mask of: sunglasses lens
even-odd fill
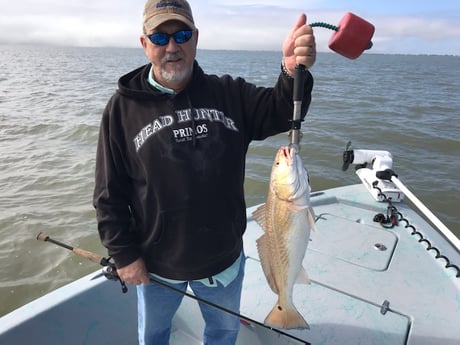
[[[172,35],[176,43],[181,44],[186,42],[189,41],[192,36],[192,30],[183,30],[179,31]]]
[[[169,43],[169,35],[164,33],[154,33],[148,36],[152,43],[156,45],[163,46]]]
[[[170,37],[172,37],[177,44],[182,44],[190,40],[193,34],[193,30],[181,30],[171,35],[164,33],[159,32],[148,35],[147,36],[153,44],[160,46],[168,45]]]

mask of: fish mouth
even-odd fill
[[[277,166],[284,166],[291,172],[287,174],[287,170],[279,176],[276,182],[278,186],[290,186],[290,194],[289,199],[294,200],[302,196],[307,192],[309,192],[309,181],[308,174],[300,160],[297,150],[293,147],[287,146],[282,146],[277,153],[276,162]]]
[[[294,160],[294,156],[296,153],[295,149],[287,146],[282,146],[284,147],[281,147],[278,154],[278,158],[280,159],[284,159],[288,164],[288,165],[292,165]]]

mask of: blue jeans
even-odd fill
[[[158,284],[152,283],[150,285],[137,285],[138,305],[138,336],[140,345],[168,345],[170,336],[172,319],[178,308],[184,296],[180,293],[164,287]],[[240,302],[244,270],[245,259],[242,258],[238,275],[230,284],[225,287],[218,281],[216,287],[208,287],[199,282],[193,281],[178,284],[164,283],[185,292],[188,284],[197,297],[223,307],[236,313],[240,313]],[[234,345],[239,331],[240,321],[238,317],[222,311],[199,301],[200,308],[205,324],[203,339],[203,345]]]

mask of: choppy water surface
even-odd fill
[[[106,255],[96,235],[95,213],[91,205],[95,151],[100,117],[107,100],[114,91],[119,76],[146,62],[142,49],[102,49],[0,46],[0,316],[55,288],[97,269],[95,265],[85,261],[56,246],[36,241],[35,236],[42,231],[61,241]],[[303,124],[302,159],[310,172],[313,191],[359,182],[353,171],[341,172],[341,154],[350,139],[356,148],[388,150],[394,155],[394,169],[405,184],[456,234],[460,236],[459,195],[460,187],[459,170],[460,138],[459,112],[460,106],[460,57],[436,56],[365,55],[354,61],[332,54],[320,54],[312,72],[315,77],[313,100],[307,119]],[[197,58],[207,73],[239,75],[262,86],[272,85],[278,76],[280,53],[263,52],[200,51]],[[285,134],[252,144],[248,157],[246,184],[247,205],[251,206],[264,201],[272,161],[278,146],[289,143]]]

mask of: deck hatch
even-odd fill
[[[316,223],[318,231],[311,234],[311,239],[308,250],[316,251],[346,262],[373,270],[381,271],[387,269],[388,267],[397,242],[397,236],[390,231],[377,226],[359,222],[361,219],[352,220],[348,217],[344,217],[329,213],[320,213],[316,210],[318,218]]]

